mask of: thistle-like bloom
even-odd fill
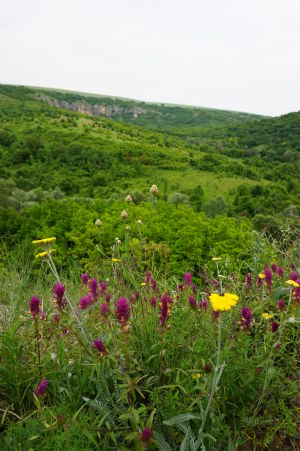
[[[60,310],[63,307],[64,303],[63,297],[65,292],[65,287],[63,284],[59,283],[57,283],[54,288],[54,298],[57,305]]]
[[[88,274],[85,273],[81,275],[81,277],[83,285],[88,285],[89,278]]]
[[[145,427],[142,432],[141,439],[142,441],[146,443],[149,442],[153,434],[151,429],[147,427]]]
[[[278,303],[277,307],[279,311],[283,311],[285,308],[285,304],[283,300],[281,298],[278,302]]]
[[[102,341],[101,339],[95,339],[93,343],[95,350],[96,348],[100,355],[100,356],[105,355],[109,354],[108,353],[105,346]]]
[[[38,297],[37,296],[33,296],[30,301],[30,311],[32,315],[33,318],[36,319],[36,317],[39,313],[40,311],[40,301]]]
[[[93,301],[96,301],[98,297],[98,285],[97,278],[94,278],[90,280],[90,292],[93,298]]]
[[[56,237],[50,237],[52,238],[47,238],[39,240],[36,240],[32,241],[32,244],[39,246],[42,246],[47,245],[55,241],[56,241]]]
[[[278,332],[277,331],[279,328],[279,323],[275,322],[277,321],[272,321],[271,328],[272,333]]]
[[[48,382],[46,378],[44,378],[40,383],[35,391],[35,394],[38,398],[42,396],[46,393],[46,389],[47,389]]]
[[[193,296],[189,296],[189,303],[192,308],[195,308],[196,306],[196,300]]]
[[[125,297],[121,297],[116,303],[115,308],[116,306],[116,316],[118,320],[121,324],[122,326],[126,325],[130,317],[131,309],[131,308],[126,298]]]
[[[278,266],[277,273],[279,277],[282,277],[283,275],[283,271],[282,267]]]
[[[186,286],[188,286],[192,285],[192,278],[190,272],[187,272],[184,276],[184,281]]]
[[[272,263],[271,266],[271,271],[274,273],[276,273],[277,269],[277,267],[275,263]]]
[[[249,290],[251,288],[252,276],[251,272],[249,273],[247,273],[246,276],[246,289]]]
[[[121,213],[121,215],[122,219],[126,219],[128,216],[128,212],[125,210],[124,209]]]
[[[243,307],[241,313],[241,319],[240,321],[241,329],[249,329],[251,325],[252,319],[252,314],[250,308],[246,307]]]
[[[142,223],[142,220],[140,219],[139,220],[138,218],[137,223],[139,227]]]
[[[101,225],[101,220],[98,218],[95,222],[95,226],[98,227],[102,226]]]
[[[125,201],[129,204],[131,201],[132,203],[132,198],[130,194],[129,194],[125,197]]]
[[[229,293],[224,293],[224,295],[221,295],[217,293],[212,293],[210,296],[210,301],[212,305],[214,311],[227,311],[234,307],[239,299],[237,295]]]
[[[157,185],[153,184],[150,189],[150,193],[154,196],[154,195],[158,194],[158,189]]]

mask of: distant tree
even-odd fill
[[[222,195],[218,195],[216,198],[211,200],[205,207],[205,211],[208,217],[214,217],[217,215],[221,215],[226,214],[227,209],[226,204]]]
[[[177,192],[174,192],[170,194],[168,201],[173,204],[177,206],[176,207],[180,204],[189,204],[189,197],[185,194]]]
[[[189,197],[190,202],[196,211],[201,211],[203,207],[204,195],[204,191],[201,185],[199,185],[193,189]]]

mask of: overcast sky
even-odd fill
[[[274,115],[300,110],[300,0],[0,0],[0,83],[16,84],[60,88],[139,99],[209,107]]]

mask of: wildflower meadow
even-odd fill
[[[147,257],[147,227],[143,217],[137,217],[138,208],[128,193],[118,215],[121,234],[109,243],[110,254],[102,252],[101,228],[105,227],[105,218],[94,217],[94,233],[98,233],[98,259],[68,265],[68,257],[60,246],[58,259],[56,253],[59,236],[37,236],[30,245],[35,257],[19,267],[22,253],[11,256],[1,278],[1,296],[5,301],[0,306],[0,449],[7,450],[170,450],[208,450],[297,449],[299,430],[297,423],[299,403],[299,371],[298,367],[300,286],[299,263],[292,248],[283,252],[263,239],[247,240],[248,256],[230,256],[229,250],[213,255],[203,255],[197,264],[188,269],[182,260],[175,270]],[[152,184],[147,208],[151,218],[156,218],[158,186]]]

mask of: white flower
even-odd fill
[[[98,218],[95,222],[95,226],[100,227],[101,225],[101,220],[99,219]]]
[[[125,201],[129,204],[131,201],[132,203],[132,198],[130,194],[129,194],[125,197]]]
[[[139,226],[140,225],[142,224],[142,220],[140,219],[139,218],[137,222]]]
[[[158,193],[158,189],[157,185],[153,184],[150,189],[150,193],[153,195],[156,195]]]
[[[70,372],[68,372],[68,378],[71,378],[72,377],[72,373]]]
[[[295,323],[296,321],[295,317],[293,316],[289,318],[288,321],[290,323]]]
[[[131,229],[130,225],[127,225],[126,228],[127,231],[130,231]]]
[[[56,359],[56,354],[55,353],[51,353],[51,359],[54,360]]]
[[[121,217],[124,219],[126,219],[128,216],[128,212],[125,210],[124,209],[121,213]]]

